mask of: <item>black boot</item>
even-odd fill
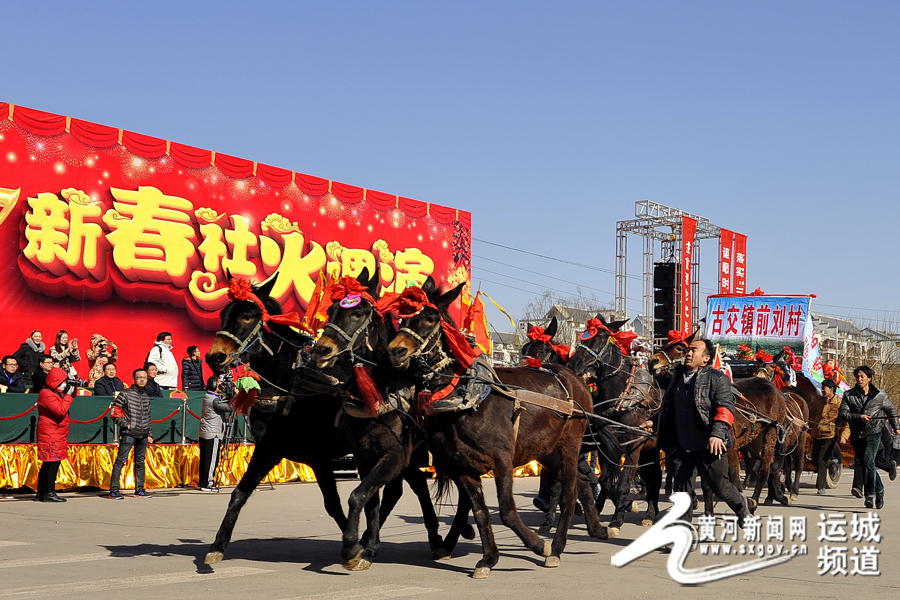
[[[66,502],[67,500],[58,496],[55,492],[51,492],[46,495],[43,501],[46,502]]]

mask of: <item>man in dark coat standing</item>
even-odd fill
[[[877,389],[872,382],[875,372],[869,367],[864,365],[856,368],[853,373],[857,381],[856,386],[844,394],[839,413],[841,419],[849,423],[851,432],[851,441],[856,457],[861,457],[865,498],[865,507],[880,509],[884,507],[884,485],[876,469],[876,456],[882,436],[882,429],[885,425],[885,419],[889,420],[895,431],[900,430],[900,423],[896,409],[885,392]]]
[[[148,443],[152,443],[151,400],[145,390],[148,379],[146,369],[136,369],[133,374],[133,385],[119,394],[113,401],[112,418],[121,431],[118,451],[111,475],[109,499],[123,499],[119,492],[121,480],[121,471],[125,464],[132,447],[134,447],[134,461],[135,497],[151,497],[144,491],[145,473],[145,457]]]
[[[684,363],[676,368],[670,385],[664,396],[660,415],[658,443],[660,447],[675,445],[678,466],[674,486],[675,491],[684,491],[693,494],[693,471],[697,469],[703,482],[709,485],[715,495],[724,500],[739,518],[741,523],[748,514],[746,500],[730,479],[726,451],[733,443],[730,434],[730,428],[734,418],[734,398],[727,375],[709,366],[717,349],[709,340],[697,339],[692,342],[686,354]]]

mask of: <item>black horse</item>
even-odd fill
[[[601,476],[601,493],[597,500],[598,512],[609,497],[616,506],[608,528],[616,531],[623,525],[626,512],[633,507],[628,497],[638,470],[646,488],[647,509],[641,525],[651,526],[658,513],[659,492],[662,481],[662,472],[660,464],[660,450],[656,444],[656,438],[648,429],[660,405],[661,391],[649,372],[639,367],[636,360],[623,352],[612,336],[626,321],[607,322],[598,314],[596,318],[602,326],[589,339],[583,339],[573,352],[568,365],[576,374],[592,379],[597,389],[593,396],[594,411],[621,424],[617,429],[616,438],[625,449],[625,461],[620,472],[614,472],[613,477]]]
[[[323,496],[326,511],[343,531],[346,523],[332,468],[332,460],[350,453],[351,447],[347,436],[334,425],[342,402],[333,395],[310,396],[292,405],[288,401],[294,362],[300,350],[312,343],[311,338],[297,333],[287,325],[263,321],[263,309],[254,299],[258,300],[269,315],[281,315],[282,307],[268,295],[275,282],[275,277],[250,292],[245,289],[221,311],[221,328],[205,358],[214,373],[220,374],[238,363],[248,364],[261,378],[261,389],[256,405],[249,412],[252,434],[256,445],[247,470],[233,492],[225,516],[205,559],[206,564],[214,564],[222,560],[240,512],[250,495],[271,470],[283,459],[304,463],[312,469]]]
[[[588,418],[576,412],[570,415],[530,404],[524,407],[492,386],[475,409],[436,413],[429,409],[432,402],[468,375],[459,372],[460,363],[472,359],[446,310],[460,293],[462,285],[444,294],[437,293],[435,281],[429,277],[422,288],[407,288],[397,299],[403,326],[389,346],[390,363],[396,368],[408,371],[416,380],[417,397],[416,414],[422,423],[437,471],[460,485],[471,501],[483,546],[483,558],[477,563],[473,578],[487,577],[499,556],[481,486],[481,476],[490,471],[494,474],[502,521],[515,532],[527,547],[545,559],[545,566],[556,567],[563,550],[575,503],[578,455]],[[523,524],[516,510],[512,488],[514,467],[536,459],[545,467],[557,473],[562,482],[561,519],[552,543],[546,542]],[[557,398],[562,408],[570,397],[576,411],[591,411],[590,395],[585,385],[573,374],[563,369],[548,373],[531,369],[506,368],[495,370],[502,384]],[[590,534],[606,538],[606,530],[596,521],[588,524]],[[618,445],[607,433],[611,453]],[[585,506],[593,500],[589,494],[580,498]]]
[[[362,481],[350,495],[347,523],[343,531],[342,563],[348,570],[363,570],[370,567],[380,547],[379,529],[394,505],[381,505],[379,513],[379,491],[384,486],[399,487],[400,492],[390,495],[393,503],[398,499],[405,479],[419,499],[430,545],[437,559],[449,558],[465,523],[470,508],[463,494],[459,507],[461,514],[445,541],[438,533],[438,522],[429,493],[426,474],[419,468],[428,465],[427,452],[414,421],[404,409],[403,390],[409,388],[387,364],[387,347],[393,326],[376,313],[373,304],[379,280],[374,274],[370,280],[365,271],[355,279],[346,277],[335,283],[329,291],[334,302],[328,309],[328,320],[321,337],[310,352],[312,366],[332,379],[336,393],[342,397],[344,406],[343,422],[353,448],[353,455]],[[361,545],[359,537],[359,520],[364,509],[368,526]],[[466,527],[466,537],[474,537],[471,527]]]

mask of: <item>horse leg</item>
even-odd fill
[[[641,524],[643,526],[651,526],[655,520],[658,513],[658,505],[660,490],[662,483],[662,471],[658,459],[658,450],[653,453],[656,457],[651,461],[646,461],[641,469],[641,473],[647,488],[647,510]]]
[[[552,542],[549,555],[545,559],[545,567],[557,567],[560,563],[560,557],[566,546],[568,530],[574,513],[576,493],[578,478],[578,464],[579,456],[576,448],[573,453],[572,448],[561,448],[558,452],[563,455],[560,471],[561,493],[561,511],[560,520]],[[566,454],[574,454],[574,456],[566,456]]]
[[[457,481],[463,491],[469,498],[482,542],[483,552],[483,558],[477,563],[472,578],[481,579],[488,577],[492,568],[496,565],[499,559],[499,553],[492,530],[489,513],[485,502],[480,477],[460,476]]]
[[[755,513],[761,493],[763,485],[767,484],[769,480],[769,475],[774,458],[777,441],[777,431],[773,428],[769,428],[766,432],[763,441],[762,450],[757,462],[757,478],[754,492],[748,505],[751,513]],[[749,506],[752,502],[752,508]]]
[[[225,550],[230,542],[235,525],[244,504],[259,484],[274,467],[281,461],[282,457],[280,453],[268,452],[266,448],[257,446],[250,460],[246,471],[237,486],[232,492],[230,501],[225,515],[217,533],[216,538],[209,548],[204,563],[210,565],[220,562],[224,557]]]
[[[378,493],[382,486],[399,477],[402,470],[402,462],[396,460],[396,455],[386,455],[380,459],[368,473],[364,475],[360,483],[350,495],[348,502],[349,508],[346,526],[343,531],[342,565],[349,570],[364,570],[369,568],[380,547],[378,504],[380,503]],[[359,542],[359,518],[364,509],[366,513],[367,520],[366,543],[365,549]]]
[[[495,483],[496,487],[500,514],[503,524],[514,531],[526,547],[533,551],[536,555],[547,557],[550,553],[550,543],[542,539],[533,531],[525,526],[518,514],[515,503],[513,492],[513,468],[510,461],[511,453],[503,457],[496,457],[494,464]],[[568,509],[574,512],[574,503],[565,494],[561,496],[562,503],[561,507],[564,513],[567,508],[566,502],[569,501]],[[563,480],[562,486],[566,485],[567,481],[574,482],[574,473],[570,473],[570,480]],[[557,529],[558,531],[562,526],[561,522]],[[559,472],[562,480],[563,471]],[[571,511],[568,518],[571,519]]]
[[[635,473],[639,458],[634,451],[627,455],[628,459],[618,475],[618,480],[615,492],[615,510],[608,527],[610,535],[614,537],[618,535],[625,519],[625,514],[631,509],[633,504],[630,500],[630,493]]]
[[[471,527],[468,523],[468,516],[472,509],[472,504],[467,494],[458,482],[457,487],[459,491],[458,496],[457,509],[450,529],[441,544],[435,550],[433,556],[434,560],[440,560],[449,559],[458,541],[461,534],[468,539],[474,539],[474,531],[470,531]]]
[[[439,528],[439,523],[429,491],[427,483],[428,479],[426,474],[416,467],[406,469],[403,473],[403,476],[418,499],[422,511],[424,524],[428,535],[429,545],[432,551],[436,550],[441,544],[443,540],[438,532]],[[382,515],[386,516],[382,507]]]
[[[554,482],[551,488],[550,498],[548,504],[548,510],[545,516],[544,520],[539,528],[539,532],[546,533],[550,531],[556,518],[556,512],[559,504],[561,492],[561,484],[558,477]]]
[[[743,492],[743,488],[740,471],[740,459],[737,451],[733,447],[728,449],[727,456],[730,478],[732,482],[738,490],[738,491]]]
[[[599,539],[608,539],[608,529],[601,524],[593,495],[594,493],[589,477],[583,477],[579,469],[579,475],[576,485],[576,490],[578,498],[582,506],[588,532],[590,536]]]

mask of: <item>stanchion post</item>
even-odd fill
[[[187,411],[187,398],[182,398],[182,417],[181,440],[181,444],[184,445],[186,444],[186,433]]]
[[[114,421],[113,420],[113,424],[114,438],[113,443],[118,444],[120,440],[119,439],[119,428],[116,422]]]

